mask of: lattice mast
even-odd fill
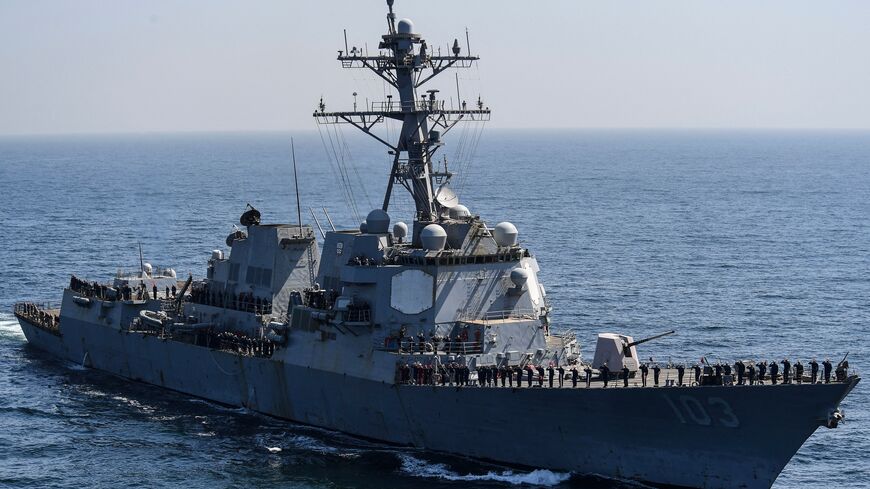
[[[387,146],[393,162],[382,208],[388,210],[394,184],[402,185],[409,191],[415,203],[416,219],[421,222],[434,222],[439,219],[441,205],[437,200],[435,179],[449,179],[450,174],[446,172],[439,174],[433,170],[433,155],[442,144],[441,137],[461,121],[489,121],[490,111],[479,98],[473,108],[468,108],[466,102],[457,101],[458,107],[447,108],[444,101],[438,98],[439,90],[431,89],[418,98],[418,89],[448,68],[470,68],[480,57],[462,54],[459,42],[456,38],[451,49],[452,55],[445,56],[434,54],[423,38],[413,31],[413,23],[407,19],[397,21],[393,8],[394,0],[387,0],[389,11],[387,15],[388,33],[382,36],[378,55],[372,56],[360,49],[356,48],[340,50],[338,56],[343,68],[362,68],[371,70],[395,89],[399,97],[397,103],[390,94],[385,101],[373,102],[360,112],[354,103],[354,111],[328,112],[322,98],[314,117],[322,124],[349,123]],[[371,131],[376,124],[384,122],[386,117],[403,122],[397,143],[388,141]]]

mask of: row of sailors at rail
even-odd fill
[[[134,288],[126,284],[120,287],[113,287],[95,282],[88,282],[80,279],[74,276],[71,276],[69,288],[75,292],[86,296],[108,301],[115,300],[148,300],[152,298],[159,298],[159,292],[156,284],[152,286],[150,294],[144,281]],[[177,289],[174,285],[171,287],[166,287],[164,294],[164,299],[175,298],[177,295]]]
[[[522,387],[525,379],[526,386],[551,387],[564,387],[566,380],[570,380],[572,387],[576,388],[582,371],[586,388],[591,387],[594,371],[590,365],[555,366],[551,364],[546,368],[541,365],[511,366],[481,366],[476,368],[478,387],[515,387]],[[814,358],[810,363],[810,378],[804,377],[804,366],[799,360],[794,367],[794,377],[791,376],[791,363],[785,359],[781,377],[777,362],[771,362],[768,376],[768,364],[764,362],[758,363],[757,371],[754,362],[736,362],[733,371],[731,365],[718,363],[709,367],[710,372],[706,375],[700,363],[693,365],[694,385],[700,385],[704,376],[715,379],[729,378],[735,370],[737,374],[736,385],[762,385],[767,378],[774,386],[780,379],[785,384],[810,382],[814,384],[820,381],[820,365]],[[417,362],[413,363],[399,363],[397,369],[398,383],[424,385],[447,385],[468,386],[470,381],[470,370],[467,366],[454,363],[436,366]],[[605,362],[598,370],[598,379],[607,388],[612,378],[621,379],[623,387],[629,387],[630,371],[626,366],[620,372],[612,372]],[[647,387],[650,369],[653,373],[653,385],[659,387],[662,369],[657,363],[647,364],[640,365],[641,386]],[[823,383],[831,383],[834,368],[829,359],[821,363]],[[845,359],[838,364],[835,373],[835,380],[841,382],[846,381],[849,364]],[[673,367],[677,372],[676,386],[688,385],[685,381],[686,367],[681,363]],[[724,385],[735,385],[734,381]]]
[[[31,303],[24,303],[16,307],[16,312],[30,321],[45,329],[58,331],[60,317],[43,310],[36,305]]]
[[[196,287],[191,291],[190,298],[190,302],[201,304],[247,312],[259,314],[271,314],[272,308],[272,304],[270,300],[264,298],[256,297],[250,292],[241,292],[237,294],[228,293],[221,290],[213,291],[207,284],[202,287]]]
[[[399,336],[395,338],[386,338],[384,347],[396,346],[399,352],[423,354],[437,352],[466,354],[481,352],[483,347],[481,330],[474,330],[470,336],[467,328],[452,336],[448,335],[444,336],[431,333],[427,337],[423,332],[419,332],[416,337],[407,335],[404,327],[399,330]],[[395,340],[398,344],[392,344]]]
[[[226,331],[218,331],[208,330],[205,334],[205,346],[210,348],[233,352],[242,355],[264,357],[271,357],[275,350],[275,344],[266,339],[254,338],[245,334]]]

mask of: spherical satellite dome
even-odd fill
[[[396,239],[400,240],[404,239],[407,235],[408,231],[408,226],[403,222],[397,222],[393,227],[393,234]]]
[[[443,227],[437,224],[429,224],[421,230],[420,237],[423,248],[430,251],[440,251],[445,247],[447,239],[447,234]]]
[[[454,207],[449,209],[449,216],[453,219],[457,219],[466,218],[470,216],[470,212],[468,208],[463,205],[459,204]]]
[[[412,34],[414,29],[414,23],[409,19],[405,18],[398,21],[397,30],[398,34]]]
[[[530,274],[528,270],[523,268],[514,268],[510,274],[510,279],[514,284],[517,288],[521,288],[525,285],[529,278]]]
[[[499,247],[503,247],[514,246],[517,242],[518,230],[511,222],[502,222],[497,224],[494,230],[494,238]]]
[[[367,234],[368,232],[368,225],[366,221],[364,219],[360,224],[359,229],[362,234]]]
[[[367,232],[373,234],[385,234],[389,231],[390,218],[387,212],[386,212],[381,209],[375,209],[368,214],[365,221],[367,224]]]

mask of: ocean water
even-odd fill
[[[464,170],[455,178],[462,202],[491,224],[510,219],[542,266],[541,276],[554,307],[554,328],[576,332],[590,358],[596,332],[619,331],[639,337],[676,328],[677,335],[643,345],[639,355],[664,361],[751,358],[762,360],[848,357],[859,372],[868,370],[870,321],[870,132],[486,131],[477,146],[474,128],[447,138],[450,170]],[[0,137],[0,487],[255,487],[332,488],[516,486],[596,488],[637,487],[631,483],[546,471],[522,471],[459,458],[385,446],[221,406],[56,361],[28,347],[9,310],[16,299],[56,300],[70,274],[97,279],[138,266],[138,242],[148,261],[202,277],[210,250],[221,247],[247,202],[262,210],[265,222],[296,222],[289,134],[153,134],[142,136]],[[378,143],[339,133],[299,133],[295,137],[305,222],[312,222],[308,208],[327,210],[338,228],[358,225],[358,215],[380,205],[390,162]],[[844,404],[847,422],[836,430],[820,429],[802,448],[777,481],[775,488],[870,487],[870,415],[868,387],[862,383]],[[394,220],[411,221],[409,201],[401,197],[391,210]]]

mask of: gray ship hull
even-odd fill
[[[55,336],[19,318],[22,330],[31,344],[60,358],[117,375],[233,406],[242,406],[264,414],[391,443],[453,453],[514,465],[638,480],[656,484],[710,488],[768,488],[804,441],[824,423],[858,381],[818,385],[606,389],[490,388],[397,385],[288,363],[282,360],[243,356],[139,333],[112,331],[102,325],[66,318],[62,336]]]

